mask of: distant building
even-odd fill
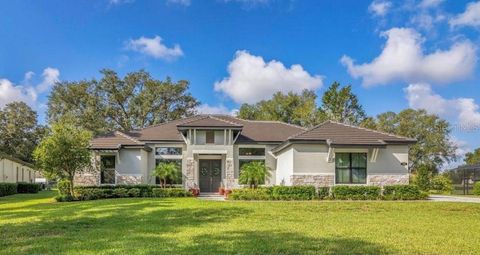
[[[32,164],[26,162],[8,155],[0,153],[0,183],[4,182],[7,183],[13,183],[24,182],[33,183],[35,179],[35,173],[34,168]]]

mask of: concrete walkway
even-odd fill
[[[475,197],[457,196],[437,195],[430,195],[429,198],[429,200],[437,202],[453,202],[472,203],[480,203],[480,199],[479,197]]]
[[[216,193],[200,193],[200,196],[198,196],[198,199],[202,200],[217,201],[225,201],[225,200],[224,196],[220,195]]]

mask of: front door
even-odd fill
[[[217,192],[220,186],[221,182],[221,160],[200,160],[199,167],[199,174],[200,192]]]

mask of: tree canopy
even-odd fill
[[[368,120],[368,125],[380,131],[417,139],[417,143],[411,146],[409,156],[412,170],[423,165],[430,167],[432,169],[437,169],[445,163],[448,163],[456,159],[455,151],[456,147],[450,138],[450,125],[447,121],[440,118],[437,115],[429,114],[424,110],[407,109],[398,113],[390,112],[379,114],[375,120],[371,119]],[[363,126],[367,123],[363,121]]]
[[[48,103],[48,117],[50,122],[54,122],[67,115],[75,117],[75,123],[97,134],[119,129],[128,131],[192,115],[199,103],[188,91],[189,83],[183,80],[174,83],[169,77],[163,81],[152,78],[150,74],[142,70],[127,74],[122,80],[117,73],[105,68],[101,73],[103,77],[99,80],[66,81],[57,83],[53,88]]]
[[[340,88],[340,83],[334,82],[321,98],[322,106],[318,107],[316,102],[317,96],[314,91],[306,90],[299,94],[291,92],[284,94],[280,92],[275,93],[271,99],[267,100],[263,100],[255,104],[243,104],[239,110],[238,117],[246,119],[257,120],[270,120],[281,121],[306,127],[311,127],[324,121],[331,120],[351,124],[359,124],[366,116],[362,106],[360,104],[356,95],[351,90],[351,85]]]
[[[73,182],[75,174],[81,172],[88,170],[91,165],[91,154],[88,148],[92,137],[91,132],[87,131],[73,123],[72,120],[62,120],[52,124],[50,132],[42,139],[40,143],[35,149],[33,154],[38,168],[49,178],[68,180],[71,185],[70,195],[73,195]]]
[[[465,158],[464,160],[466,164],[472,165],[476,164],[480,164],[480,148],[478,148],[471,152],[465,154]]]
[[[35,147],[39,142],[45,131],[45,127],[38,124],[37,121],[37,114],[28,105],[23,102],[13,102],[8,104],[2,109],[0,109],[0,151],[7,154],[28,162],[33,162],[32,153]]]

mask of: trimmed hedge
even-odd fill
[[[64,202],[62,201],[83,200],[91,200],[111,198],[140,197],[184,197],[191,196],[190,192],[186,191],[181,188],[159,188],[159,186],[151,185],[119,185],[115,186],[111,185],[104,185],[100,186],[79,186],[74,188],[75,197],[71,200],[71,198],[67,196],[62,196],[56,201]]]
[[[17,193],[17,184],[15,183],[0,183],[0,197],[5,196],[12,195]]]
[[[480,181],[478,181],[474,184],[473,193],[475,195],[480,195]]]
[[[311,200],[315,198],[316,194],[316,190],[314,186],[273,186],[272,189],[272,195],[274,199],[279,200]]]
[[[417,186],[413,185],[392,185],[384,187],[384,191],[383,194],[380,186],[350,186],[338,185],[340,186],[328,187],[319,187],[317,192],[313,186],[279,186],[265,187],[254,189],[249,188],[235,189],[231,192],[233,193],[229,195],[229,199],[236,200],[309,200],[318,199],[323,200],[327,199],[338,200],[378,200],[382,199],[387,200],[418,200],[425,199],[429,196],[425,192],[421,192]]]
[[[383,195],[385,200],[417,200],[426,199],[428,196],[428,194],[424,192],[420,191],[419,187],[415,185],[387,185],[389,186],[384,186],[384,190]]]
[[[40,184],[32,183],[19,182],[17,185],[17,192],[20,193],[38,193],[40,190]]]
[[[381,198],[381,188],[378,186],[346,186],[340,185],[342,186],[334,186],[332,189],[332,198],[340,200],[377,200]]]

